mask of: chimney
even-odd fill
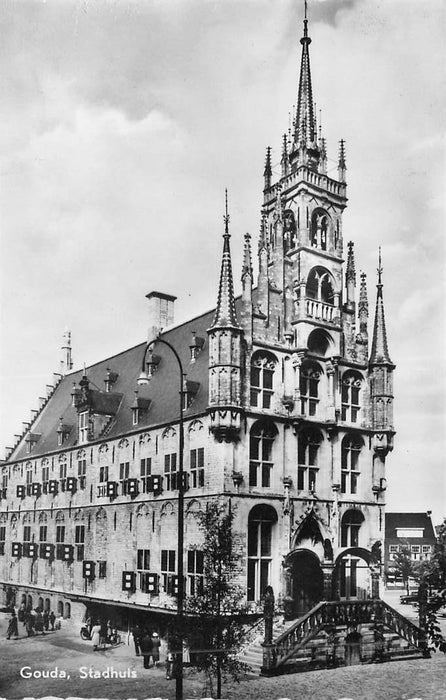
[[[146,295],[149,302],[149,315],[148,342],[154,339],[167,327],[174,323],[174,303],[177,297],[156,291],[153,291]]]

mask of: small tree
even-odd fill
[[[420,584],[420,590],[438,592],[433,596],[429,597],[425,595],[426,600],[422,602],[420,597],[420,616],[431,651],[440,651],[446,654],[446,641],[442,634],[438,624],[437,615],[439,609],[446,604],[446,518],[437,530],[437,539],[432,557],[429,561],[420,562],[416,568],[416,574]]]
[[[200,529],[203,534],[203,543],[196,547],[203,551],[204,585],[195,595],[185,600],[185,612],[189,619],[195,618],[192,629],[189,624],[187,635],[193,646],[199,648],[196,658],[197,667],[205,672],[212,688],[212,678],[216,678],[216,697],[221,699],[222,679],[229,676],[238,681],[247,667],[235,656],[240,647],[244,632],[243,613],[247,612],[243,600],[243,590],[233,582],[239,562],[239,554],[235,551],[233,530],[234,512],[228,504],[212,502],[207,504],[205,512],[200,512],[197,516]]]
[[[398,552],[394,554],[394,559],[392,563],[392,570],[401,577],[406,588],[407,595],[409,593],[409,578],[415,576],[416,572],[416,566],[411,557],[410,545],[403,545]]]

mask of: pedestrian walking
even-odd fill
[[[39,631],[40,632],[45,635],[44,629],[43,616],[39,608],[37,609],[36,610],[36,614],[34,622],[35,629],[36,635]]]
[[[141,651],[140,647],[142,634],[142,630],[139,624],[137,623],[133,626],[132,631],[133,639],[135,648],[135,652],[136,656],[139,656]]]
[[[140,646],[143,657],[143,666],[146,670],[150,667],[150,657],[152,656],[153,646],[152,639],[151,635],[149,631],[145,630],[142,637],[141,636],[141,641]]]
[[[43,613],[43,622],[44,630],[47,631],[49,630],[49,614],[47,610],[46,609]]]
[[[105,646],[107,638],[107,622],[103,620],[101,621],[100,622],[100,644],[103,648]]]
[[[18,623],[15,611],[13,611],[10,618],[7,630],[7,639],[9,640],[11,636],[15,636],[17,639],[18,635]]]
[[[49,622],[51,626],[51,630],[54,631],[55,627],[55,615],[53,611],[51,611],[49,615]]]
[[[91,632],[91,640],[93,644],[93,651],[97,651],[100,643],[100,640],[101,626],[98,621],[93,626]]]
[[[160,650],[161,642],[159,636],[155,631],[152,635],[152,653],[153,663],[156,668],[158,664],[160,657]]]
[[[26,613],[25,618],[24,624],[26,629],[27,635],[28,637],[33,636],[34,632],[34,622],[33,617],[30,613]]]

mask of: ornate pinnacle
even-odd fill
[[[355,285],[356,282],[356,277],[354,257],[354,251],[353,253],[354,246],[353,242],[349,240],[348,245],[348,253],[347,262],[346,277],[346,281],[352,280]]]
[[[251,237],[249,233],[246,233],[244,237],[245,242],[244,245],[244,254],[242,272],[242,282],[246,276],[250,276],[252,279],[253,273],[251,255],[251,246],[250,241]]]

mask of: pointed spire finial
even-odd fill
[[[382,274],[383,272],[381,254],[381,246],[379,246],[379,258],[377,271],[378,277],[378,284],[377,286],[382,288]]]
[[[271,148],[272,147],[268,146],[266,151],[266,155],[264,171],[264,190],[270,188],[271,184],[272,171],[271,164]]]
[[[388,348],[384,309],[383,296],[382,272],[383,272],[381,257],[381,246],[379,249],[379,261],[377,270],[378,278],[375,316],[371,354],[369,362],[372,364],[392,364],[389,354]]]
[[[228,199],[227,190],[225,190],[225,213],[223,219],[224,220],[223,249],[220,277],[217,306],[212,327],[228,327],[239,328],[236,313],[230,248],[229,239],[230,241],[229,226]]]
[[[224,236],[229,235],[229,221],[230,219],[228,211],[228,192],[226,188],[225,190],[225,213],[223,217],[225,228],[225,232]]]

